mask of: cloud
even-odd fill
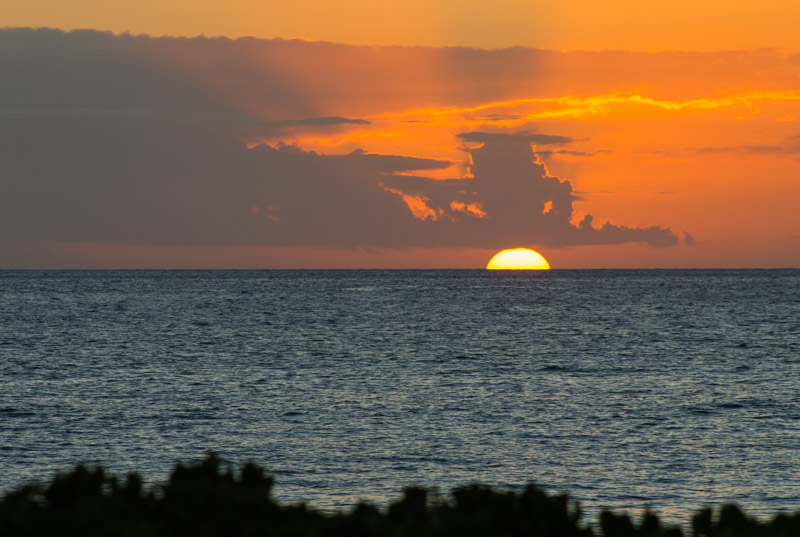
[[[91,120],[69,121],[13,122],[0,126],[0,159],[4,164],[4,179],[0,185],[0,235],[3,239],[183,245],[282,244],[350,245],[380,243],[380,232],[370,228],[371,221],[400,223],[413,219],[401,201],[379,185],[381,177],[410,170],[433,169],[448,166],[447,162],[399,156],[356,153],[331,157],[289,146],[259,146],[250,150],[223,131],[182,124],[166,125],[149,121]]]
[[[6,109],[141,110],[237,113],[264,120],[276,121],[329,116],[360,117],[428,105],[435,102],[464,105],[499,98],[510,98],[536,74],[541,51],[520,48],[492,51],[451,47],[446,48],[353,46],[303,40],[151,37],[143,35],[120,35],[88,30],[64,32],[53,29],[0,29],[0,57],[4,83],[0,88],[0,107]],[[485,74],[485,79],[475,84],[475,70]]]
[[[0,243],[61,242],[188,246],[239,246],[243,245],[400,248],[417,247],[500,247],[518,245],[562,246],[634,242],[667,247],[679,241],[668,227],[597,224],[589,214],[576,223],[573,183],[549,175],[532,151],[531,145],[563,145],[577,140],[561,135],[472,131],[456,135],[458,141],[482,145],[470,148],[470,177],[440,180],[424,176],[451,167],[450,159],[356,151],[336,156],[285,143],[254,144],[247,141],[257,135],[277,137],[296,128],[317,131],[371,127],[359,112],[376,109],[383,99],[389,107],[435,99],[452,91],[454,100],[465,102],[508,91],[507,81],[456,88],[475,72],[465,68],[472,60],[499,74],[508,62],[527,61],[539,52],[522,50],[492,51],[349,47],[319,43],[250,40],[153,38],[86,32],[0,30],[0,104]],[[403,66],[413,57],[426,59],[431,74],[451,60],[452,79],[442,80],[419,69],[411,73]],[[388,62],[398,62],[379,73],[391,75],[387,83],[368,69]],[[367,68],[353,61],[367,58]],[[354,68],[361,78],[349,80]]]
[[[471,178],[447,181],[400,177],[389,182],[394,189],[427,201],[427,205],[438,217],[435,222],[426,222],[428,241],[438,237],[439,243],[425,245],[463,245],[466,240],[471,244],[489,248],[505,245],[524,244],[557,247],[592,244],[616,244],[635,242],[658,246],[672,246],[678,243],[677,237],[667,228],[656,226],[642,228],[616,225],[608,222],[595,226],[592,215],[586,215],[577,225],[572,223],[575,216],[573,202],[577,200],[571,181],[550,176],[543,164],[539,163],[529,144],[520,143],[520,138],[510,137],[488,137],[481,147],[471,149]],[[481,211],[463,211],[469,205]]]
[[[186,111],[117,108],[113,109],[90,108],[86,109],[49,109],[39,108],[37,109],[0,109],[0,119],[28,119],[32,120],[45,119],[123,119],[215,124],[223,126],[258,127],[262,128],[261,132],[284,133],[287,129],[300,128],[308,128],[320,130],[325,128],[356,125],[367,126],[372,122],[362,119],[355,119],[343,117],[316,117],[270,121],[260,120],[240,114],[198,110]]]
[[[571,182],[548,176],[542,164],[534,162],[530,147],[494,140],[471,150],[473,178],[442,181],[399,174],[445,168],[449,161],[356,152],[346,155],[325,155],[291,146],[261,145],[249,150],[216,130],[177,125],[168,128],[150,121],[84,120],[67,122],[50,121],[5,123],[0,131],[0,152],[6,176],[0,187],[0,236],[6,240],[91,242],[187,245],[282,245],[407,247],[416,246],[498,247],[509,244],[534,244],[554,246],[640,242],[662,247],[678,243],[671,231],[659,227],[637,228],[607,224],[593,227],[590,216],[573,226],[575,196]]]

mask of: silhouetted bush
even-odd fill
[[[383,511],[368,503],[360,503],[351,510],[326,515],[300,504],[280,505],[270,497],[274,479],[255,464],[247,463],[236,476],[230,468],[222,468],[218,457],[212,454],[194,466],[176,465],[165,484],[145,490],[142,479],[135,473],[128,474],[123,484],[100,468],[75,467],[71,472],[56,475],[48,486],[25,485],[4,495],[0,504],[0,536],[82,536],[127,537],[174,536],[363,537],[592,537],[595,532],[590,526],[582,524],[580,508],[565,495],[549,495],[531,484],[520,491],[498,491],[478,484],[455,488],[449,498],[441,498],[420,487],[407,488],[400,499]],[[691,519],[691,532],[697,537],[800,536],[800,513],[779,514],[765,524],[748,517],[736,505],[724,505],[716,517],[710,508],[699,510]],[[681,528],[664,528],[655,514],[646,509],[637,527],[628,515],[605,511],[600,514],[598,527],[604,537],[682,537]]]

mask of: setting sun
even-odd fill
[[[533,250],[525,248],[517,248],[513,249],[506,249],[494,255],[485,268],[491,270],[549,270],[550,266],[546,259],[540,254]]]

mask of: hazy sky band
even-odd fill
[[[792,0],[704,0],[652,0],[648,2],[633,0],[562,0],[558,2],[534,0],[408,0],[404,2],[349,0],[304,0],[282,1],[238,0],[234,2],[219,0],[141,0],[137,2],[110,0],[4,0],[1,23],[7,26],[54,27],[65,29],[94,29],[161,36],[245,36],[299,38],[364,45],[463,46],[494,48],[517,46],[558,50],[616,50],[639,51],[668,50],[699,51],[739,50],[772,47],[799,51],[800,43],[795,21],[800,20],[800,5]]]

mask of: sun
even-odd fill
[[[503,250],[494,255],[486,266],[487,270],[549,270],[550,266],[546,259],[540,254],[533,250],[525,248],[516,248]]]

